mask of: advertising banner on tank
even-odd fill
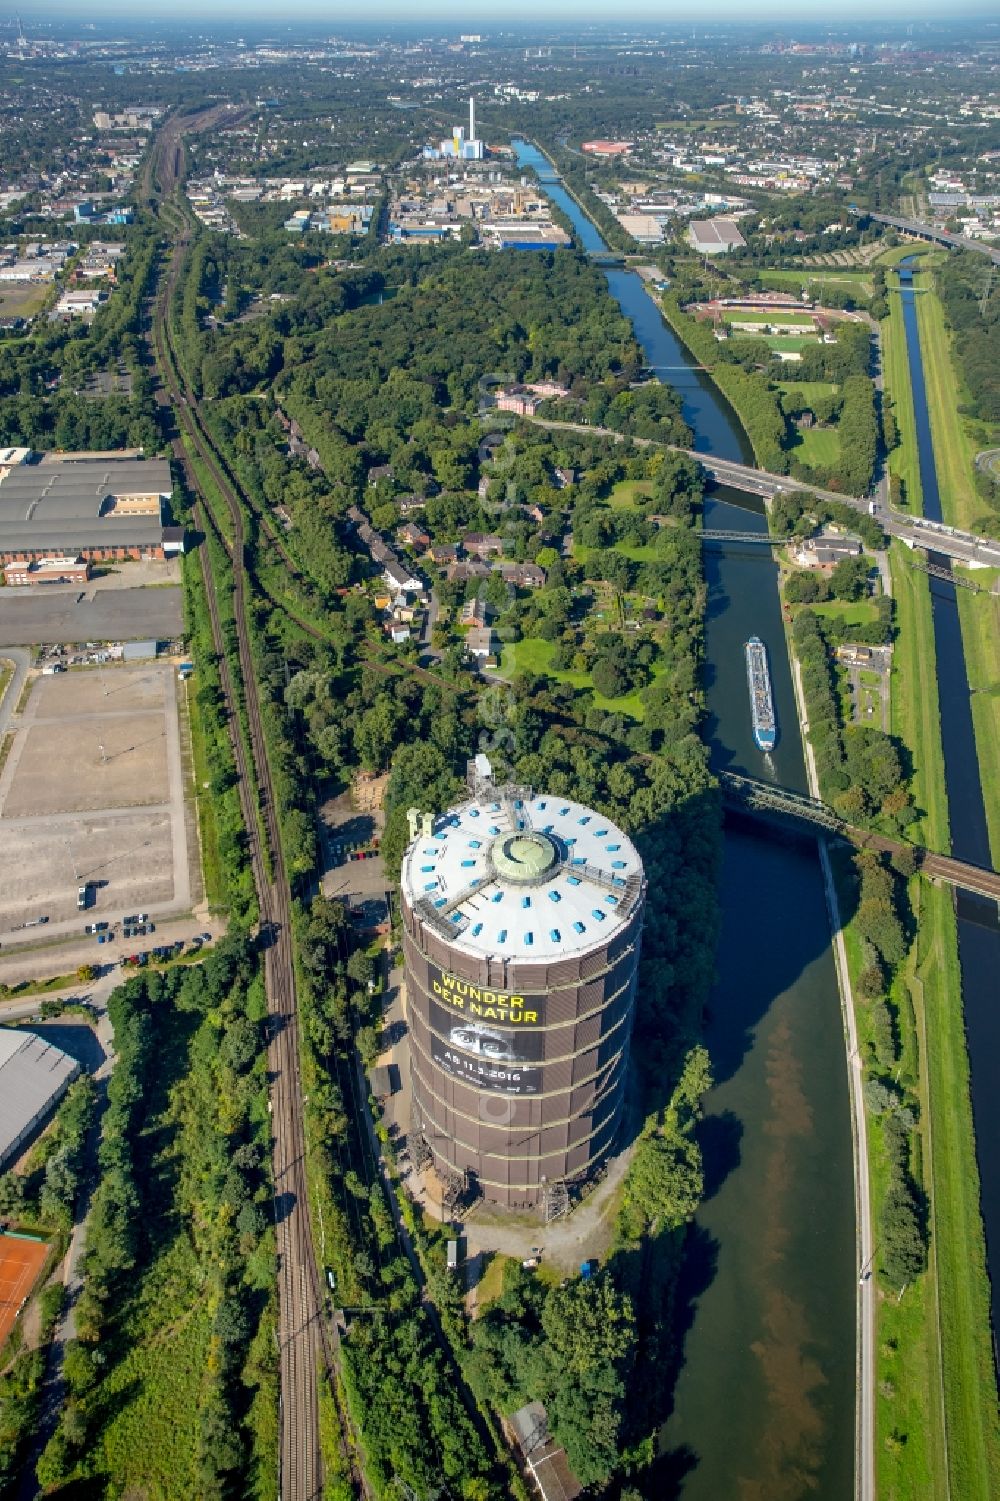
[[[434,1062],[448,1074],[478,1088],[510,1094],[535,1094],[540,1090],[541,1068],[522,1065],[514,1056],[508,1039],[496,1033],[470,1026],[459,1025],[452,1029],[449,1040],[445,1041],[433,1032],[431,1036],[431,1054]]]
[[[432,964],[428,964],[430,994],[449,1008],[473,1020],[513,1027],[545,1025],[544,1006],[546,998],[544,993],[518,993],[495,990],[485,986],[481,986],[445,971]]]

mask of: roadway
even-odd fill
[[[883,529],[909,546],[923,548],[968,566],[1000,566],[1000,541],[963,531],[947,525],[893,511],[869,499],[850,496],[709,454],[650,439],[634,437],[604,427],[531,417],[526,419],[546,429],[574,432],[584,436],[604,436],[616,442],[632,442],[641,447],[658,447],[682,454],[695,460],[715,482],[769,499],[781,492],[793,491],[813,495],[820,499],[847,506],[863,514],[872,514]]]
[[[916,220],[896,216],[868,213],[867,217],[913,236],[947,246],[948,248],[969,250],[988,257],[994,264],[1000,266],[1000,251],[979,241],[971,240]]]
[[[0,646],[0,661],[7,660],[13,664],[14,670],[10,681],[0,698],[0,737],[6,731],[18,705],[30,664],[30,652],[22,647]]]

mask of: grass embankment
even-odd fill
[[[938,1344],[950,1492],[955,1501],[986,1501],[1000,1494],[1000,1428],[990,1322],[990,1292],[980,1207],[980,1189],[971,1106],[968,1056],[962,1011],[956,921],[949,891],[921,882],[915,883],[918,929],[908,975],[922,1046],[922,1143],[931,1170],[924,1172],[930,1194],[931,1267],[927,1277],[936,1283],[939,1316],[937,1332],[928,1328],[928,1349]],[[919,1496],[942,1494],[937,1489],[912,1492]]]
[[[985,508],[975,491],[973,462],[976,444],[958,407],[966,396],[953,354],[941,302],[930,288],[917,299],[918,320],[937,475],[945,521],[975,531]],[[972,708],[978,762],[994,866],[1000,864],[1000,601],[990,594],[957,590],[964,653],[972,698]]]
[[[2,705],[4,697],[14,672],[14,665],[8,658],[0,658],[0,705]]]
[[[876,1478],[878,1494],[889,1501],[924,1501],[930,1497],[966,1501],[988,1501],[1000,1488],[1000,1445],[990,1337],[989,1298],[969,1091],[968,1063],[961,1007],[955,918],[949,893],[918,878],[910,883],[918,925],[916,942],[889,994],[899,1043],[898,1083],[917,1092],[920,1113],[913,1156],[914,1171],[927,1197],[930,1240],[928,1270],[900,1296],[880,1286],[877,1308]],[[883,1202],[890,1171],[880,1130],[868,1130],[873,1203]],[[855,986],[864,963],[862,943],[853,920],[844,929],[849,966]],[[870,1005],[856,1005],[859,1045],[866,1059],[874,1044]]]
[[[996,1419],[996,1392],[990,1344],[989,1299],[959,971],[956,922],[949,892],[915,879],[910,886],[917,924],[916,939],[891,995],[900,1045],[900,1079],[916,1090],[919,1105],[917,1170],[928,1198],[930,1241],[929,1269],[901,1298],[882,1297],[878,1305],[876,1466],[879,1494],[891,1501],[922,1501],[926,1496],[985,1499],[1000,1491],[1000,1440]],[[906,552],[895,542],[891,555],[898,630],[893,662],[892,724],[913,759],[913,792],[922,817],[910,834],[933,849],[949,849],[948,807],[940,726],[929,579],[910,568]],[[894,401],[901,442],[889,459],[915,511],[922,509],[916,438],[900,302],[896,297],[882,331],[886,387]],[[880,1131],[871,1130],[869,1155],[875,1201],[884,1190],[887,1166]],[[846,936],[851,977],[857,981],[863,963],[861,941],[849,923]],[[857,1007],[860,1045],[866,1051],[873,1044],[869,1006]]]

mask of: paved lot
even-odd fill
[[[28,705],[15,726],[14,738],[0,778],[0,933],[6,950],[66,935],[78,936],[85,921],[115,921],[139,909],[154,916],[191,910],[192,890],[174,670],[166,663],[139,667],[117,667],[35,679]],[[85,914],[77,909],[77,886],[91,883],[91,903]],[[49,919],[43,928],[18,929],[41,915]]]
[[[361,905],[364,899],[383,896],[386,888],[384,866],[380,855],[362,860],[350,860],[347,856],[347,846],[366,847],[374,837],[381,837],[385,819],[380,808],[374,807],[358,811],[356,805],[359,800],[350,793],[345,793],[321,805],[319,821],[320,846],[322,858],[321,891],[326,898],[350,899],[351,905]]]
[[[0,641],[12,645],[51,644],[89,641],[121,641],[147,638],[170,639],[179,635],[182,628],[182,597],[180,588],[126,588],[96,589],[87,584],[85,590],[37,587],[29,591],[0,590]]]

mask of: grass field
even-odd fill
[[[840,268],[828,270],[807,268],[770,271],[761,274],[761,281],[764,286],[779,291],[806,288],[811,296],[813,286],[821,291],[822,285],[831,285],[858,290],[861,294],[870,296],[873,291],[873,283],[870,275],[860,269]]]
[[[822,397],[834,394],[837,389],[834,383],[785,380],[773,382],[784,393],[793,393],[805,402],[810,403]]]
[[[957,593],[966,666],[970,688],[973,719],[994,868],[1000,868],[1000,598],[990,593],[973,594],[960,588]]]
[[[14,669],[13,663],[8,658],[0,658],[0,704],[2,704],[5,693],[13,675]]]
[[[503,676],[509,678],[521,670],[547,676],[558,682],[568,683],[579,690],[588,690],[592,692],[595,705],[607,711],[641,721],[644,714],[642,702],[636,693],[616,699],[607,699],[593,689],[590,673],[565,670],[555,670],[549,665],[555,644],[538,638],[529,638],[504,647],[500,670]]]
[[[39,311],[52,288],[52,283],[36,283],[19,286],[5,286],[0,292],[0,317],[5,318],[18,317],[28,319],[32,317]]]
[[[793,456],[803,463],[812,466],[832,466],[837,463],[840,451],[838,431],[834,428],[815,428],[806,430],[799,430],[795,441],[790,450]]]
[[[653,487],[650,481],[634,480],[622,480],[615,485],[608,499],[609,504],[613,506],[626,506],[633,507],[651,498],[653,494]]]
[[[990,1303],[969,1087],[968,1057],[962,1011],[955,914],[949,892],[922,881],[914,885],[919,901],[917,941],[910,963],[910,987],[922,1032],[924,1152],[929,1161],[931,1273],[937,1285],[940,1384],[947,1439],[947,1463],[952,1501],[988,1501],[1000,1494],[1000,1428],[990,1332]],[[936,1490],[912,1492],[915,1497],[943,1493]]]
[[[772,352],[799,353],[804,349],[813,346],[817,341],[817,335],[800,336],[768,335],[765,340]]]
[[[922,512],[922,497],[912,396],[900,299],[898,295],[890,297],[890,315],[880,323],[885,391],[892,400],[900,441],[889,457],[890,472],[898,475],[902,483],[905,505],[916,514]],[[892,277],[889,282],[898,292],[898,278]]]
[[[816,614],[823,617],[840,619],[850,626],[872,624],[878,619],[878,611],[876,605],[870,599],[853,602],[830,600],[809,606]]]
[[[724,309],[721,315],[723,320],[728,324],[753,322],[774,327],[782,325],[812,329],[814,324],[811,314],[779,306],[765,310],[730,308]]]

